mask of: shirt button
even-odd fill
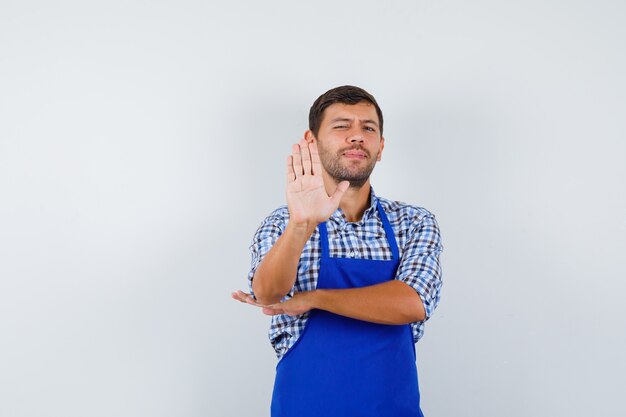
[[[349,254],[350,259],[351,258],[354,258],[355,256],[355,251],[351,251]]]

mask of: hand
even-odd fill
[[[295,293],[293,297],[285,301],[270,305],[264,305],[257,303],[251,295],[240,290],[232,293],[231,297],[236,300],[261,308],[263,313],[267,315],[271,315],[286,314],[292,316],[303,314],[309,311],[313,308],[311,301],[311,296],[314,291],[310,291]]]
[[[290,217],[290,221],[297,225],[306,225],[314,228],[320,223],[326,221],[339,206],[342,197],[349,186],[349,181],[343,181],[337,185],[336,189],[332,196],[327,195],[322,176],[322,167],[316,143],[309,143],[303,138],[299,144],[292,145],[292,153],[287,160],[287,201]]]

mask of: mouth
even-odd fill
[[[347,158],[350,159],[354,159],[359,160],[368,158],[366,152],[358,150],[348,150],[344,152],[343,151],[342,155]]]

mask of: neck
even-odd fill
[[[343,196],[340,203],[339,207],[343,212],[347,221],[350,222],[355,222],[361,220],[364,212],[370,205],[370,182],[369,178],[362,186],[357,188],[349,187]],[[332,178],[325,176],[324,181],[326,190],[328,195],[333,195],[338,184]]]

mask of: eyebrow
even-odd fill
[[[331,120],[330,123],[341,122],[352,122],[353,120],[354,119],[338,117]],[[363,124],[368,124],[366,123],[373,124],[378,127],[378,123],[375,121],[370,119],[366,119],[364,120],[358,120]]]

